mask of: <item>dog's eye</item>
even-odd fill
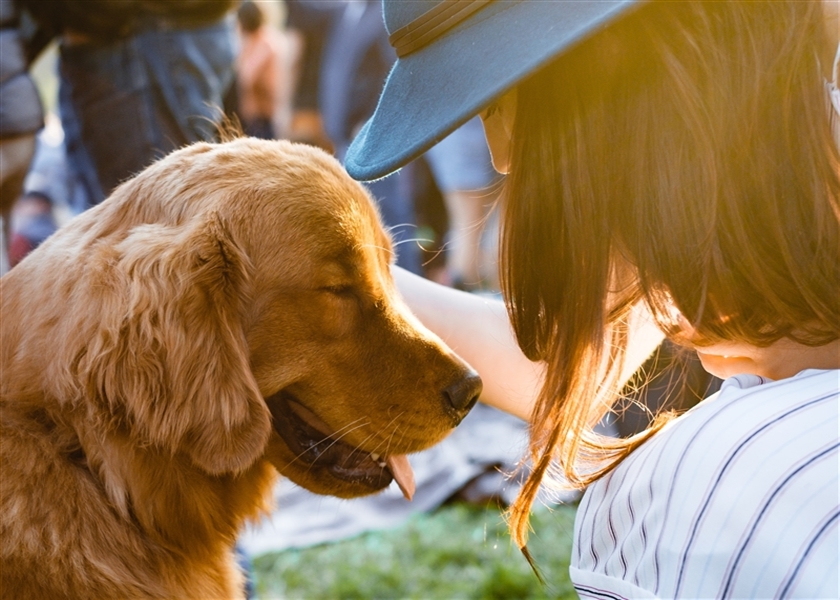
[[[353,293],[353,287],[350,285],[337,285],[333,286],[326,286],[321,289],[334,295],[345,296]]]

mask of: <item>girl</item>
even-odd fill
[[[352,145],[345,164],[356,178],[378,178],[411,159],[470,116],[480,111],[496,169],[508,173],[503,207],[502,280],[509,322],[500,306],[397,272],[398,285],[420,318],[478,370],[485,382],[484,401],[530,420],[533,470],[510,514],[513,538],[525,549],[528,513],[541,482],[553,478],[587,489],[578,511],[571,575],[582,598],[838,597],[838,407],[840,379],[840,159],[834,140],[824,78],[830,73],[839,24],[835,6],[817,1],[717,2],[385,2],[385,21],[400,59],[389,77],[376,112]],[[679,418],[658,418],[648,430],[628,439],[601,438],[592,430],[662,335],[697,353],[708,372],[725,379],[722,389]]]

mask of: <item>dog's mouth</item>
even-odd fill
[[[272,418],[273,428],[296,456],[296,460],[312,466],[328,470],[331,475],[341,480],[365,486],[373,490],[382,490],[395,480],[406,499],[411,500],[415,490],[414,473],[405,455],[392,455],[384,456],[366,451],[341,441],[319,417],[296,400],[293,395],[285,391],[281,391],[266,399]]]

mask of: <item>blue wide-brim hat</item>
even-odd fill
[[[619,17],[640,4],[639,0],[383,0],[385,25],[399,57],[388,76],[375,112],[351,144],[345,159],[345,167],[353,178],[364,181],[381,178],[421,155],[521,80],[552,59],[603,29]]]

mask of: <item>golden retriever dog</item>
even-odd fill
[[[308,146],[243,138],[220,144],[198,144],[176,151],[117,188],[107,201],[71,221],[0,280],[2,364],[0,404],[0,591],[7,599],[241,598],[243,582],[232,551],[242,525],[270,510],[272,483],[278,473],[317,493],[353,497],[378,492],[395,480],[409,498],[414,481],[405,456],[442,440],[470,410],[481,390],[479,377],[413,317],[399,298],[389,272],[394,252],[369,195],[328,154]]]

